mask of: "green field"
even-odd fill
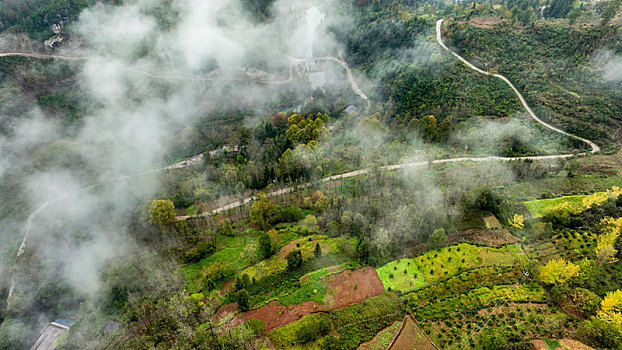
[[[542,217],[547,211],[564,203],[574,206],[581,206],[582,202],[586,195],[575,195],[573,196],[565,196],[556,198],[536,200],[524,202],[525,208],[526,206],[533,217]]]
[[[313,254],[316,244],[319,244],[322,250],[322,254],[339,253],[347,246],[353,250],[357,243],[357,238],[330,238],[324,235],[311,235],[297,240],[295,246],[291,249],[300,249],[303,259],[308,260]],[[247,267],[242,271],[238,275],[246,274],[251,278],[255,277],[257,280],[284,271],[287,267],[286,252],[278,252],[277,254],[252,266]],[[284,247],[286,244],[282,244]]]
[[[198,292],[201,288],[201,283],[203,279],[203,272],[205,268],[213,264],[221,264],[222,268],[226,275],[232,275],[252,264],[251,257],[253,252],[258,246],[258,242],[259,232],[254,232],[251,234],[245,234],[237,236],[230,236],[218,235],[216,238],[216,246],[218,250],[213,254],[196,263],[187,265],[182,268],[183,275],[188,284],[189,291],[194,292]],[[298,233],[288,230],[279,230],[280,246],[286,245],[290,242],[298,237]]]
[[[415,290],[436,282],[456,275],[468,269],[481,266],[508,266],[514,264],[515,257],[519,252],[519,245],[511,245],[499,248],[482,247],[464,243],[455,245],[427,252],[417,257],[410,259],[399,259],[388,263],[377,269],[380,278],[384,285],[386,290],[394,290],[404,292]]]

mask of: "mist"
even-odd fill
[[[272,17],[266,22],[255,21],[238,1],[173,1],[170,6],[175,25],[166,22],[172,19],[157,17],[159,1],[143,0],[112,6],[100,3],[84,11],[70,29],[73,35],[82,37],[90,56],[85,61],[76,64],[79,88],[86,96],[86,114],[79,128],[69,135],[60,124],[47,118],[33,105],[28,117],[11,126],[9,135],[0,139],[0,178],[14,166],[32,169],[21,181],[20,191],[27,199],[27,209],[15,219],[0,226],[3,241],[3,274],[13,270],[15,288],[7,306],[12,315],[27,311],[32,297],[29,293],[38,280],[57,279],[59,283],[68,283],[80,298],[92,298],[101,292],[103,271],[114,259],[135,250],[148,249],[136,245],[128,229],[136,206],[154,196],[160,190],[156,172],[119,180],[124,176],[162,167],[168,151],[165,140],[173,133],[184,128],[192,120],[205,117],[213,110],[266,104],[291,86],[284,84],[269,85],[243,78],[240,84],[227,73],[253,69],[268,72],[271,78],[289,77],[290,57],[303,57],[337,53],[340,46],[333,37],[325,32],[321,23],[340,21],[339,1],[312,1],[308,2],[276,1],[271,9]],[[69,161],[38,164],[35,171],[26,155],[38,147],[55,150],[53,160],[68,153]],[[303,16],[305,10],[316,5],[325,16],[311,34]],[[17,258],[17,267],[11,270],[19,242],[24,234],[28,234],[23,257]],[[28,274],[25,257],[41,266],[35,274]],[[32,220],[32,226],[25,224],[27,215],[45,206]],[[31,328],[37,333],[42,322],[36,322]]]

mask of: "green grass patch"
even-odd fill
[[[203,270],[212,264],[221,264],[225,277],[233,277],[234,274],[246,268],[252,264],[251,259],[258,247],[258,239],[260,232],[254,231],[250,231],[253,233],[233,236],[216,235],[216,242],[217,251],[213,254],[196,263],[190,264],[182,267],[183,277],[187,283],[187,287],[190,292],[196,292],[200,290],[203,282]],[[293,240],[300,236],[297,232],[287,229],[283,229],[279,231],[280,239],[280,246],[282,247],[288,244]],[[224,282],[224,277],[220,284]]]
[[[518,245],[508,245],[500,248],[482,247],[464,243],[426,252],[416,258],[395,260],[377,269],[380,278],[384,285],[386,290],[395,290],[403,292],[415,290],[456,275],[468,269],[483,266],[509,266],[514,264],[515,258],[520,250]]]
[[[535,200],[531,201],[524,202],[525,207],[529,210],[533,217],[541,217],[547,212],[553,208],[558,206],[564,203],[574,206],[582,206],[582,202],[586,195],[576,195],[572,196],[565,196],[556,198]]]
[[[332,323],[331,318],[328,313],[320,312],[307,315],[299,320],[285,326],[273,330],[266,335],[277,347],[282,348],[288,347],[299,344],[311,342],[328,333],[332,327]]]
[[[296,240],[295,246],[291,249],[300,249],[303,259],[307,260],[313,257],[315,246],[319,243],[322,250],[322,254],[326,254],[339,253],[343,252],[344,248],[355,249],[357,242],[357,238],[344,239],[346,238],[330,238],[324,235],[313,235]],[[250,278],[255,277],[256,281],[268,276],[273,275],[286,270],[287,266],[286,253],[279,252],[271,257],[245,269],[238,274],[248,274]]]
[[[532,283],[525,285],[497,285],[490,288],[486,287],[475,288],[465,293],[449,298],[438,301],[413,310],[418,320],[443,319],[450,318],[452,314],[463,312],[469,310],[476,310],[488,305],[504,300],[516,302],[544,302],[548,299],[545,290],[538,284]]]
[[[502,227],[500,222],[499,221],[494,215],[491,215],[483,218],[484,224],[487,229],[497,228],[501,228]]]
[[[395,321],[392,325],[384,329],[377,334],[370,342],[366,343],[365,349],[376,350],[383,350],[387,349],[392,339],[396,336],[400,329],[402,325],[402,321]]]
[[[401,291],[412,290],[423,287],[427,284],[421,272],[412,259],[399,259],[386,264],[376,270],[384,286],[385,290]]]
[[[401,320],[404,315],[404,308],[401,298],[395,294],[385,292],[362,303],[353,305],[331,312],[331,316],[335,330],[339,335],[328,348],[349,349],[355,349],[361,344],[370,340],[379,332],[392,324],[397,320]]]
[[[543,340],[546,344],[549,350],[554,350],[561,346],[560,342],[556,340],[552,340],[548,338],[543,338]]]

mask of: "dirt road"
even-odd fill
[[[442,24],[445,19],[439,19],[436,23],[436,39],[440,46],[453,55],[470,68],[484,75],[493,76],[502,80],[511,87],[520,100],[522,104],[530,116],[539,123],[549,129],[566,136],[580,140],[588,144],[592,148],[591,153],[600,152],[600,147],[590,140],[588,140],[564,131],[549,124],[540,119],[533,111],[527,103],[523,96],[514,85],[513,83],[504,76],[500,74],[494,74],[480,69],[472,64],[464,58],[448,48],[443,41],[442,36]]]

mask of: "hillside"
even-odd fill
[[[0,7],[0,349],[622,349],[622,154],[619,150],[622,120],[622,1],[585,2],[571,0],[531,1],[308,1],[53,1],[5,2]]]

